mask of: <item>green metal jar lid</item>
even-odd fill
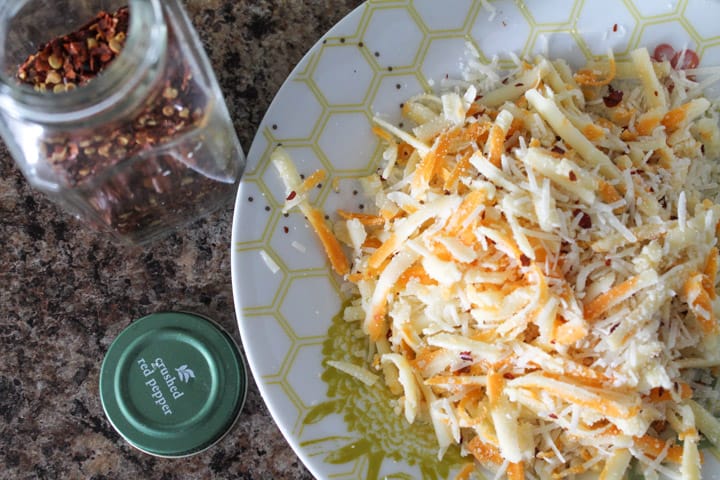
[[[165,312],[153,314],[135,321],[119,335],[110,347],[102,365],[100,376],[100,396],[105,413],[116,430],[133,446],[149,454],[165,457],[180,457],[195,454],[213,445],[231,429],[239,415],[245,400],[247,388],[247,376],[244,359],[233,339],[215,323],[203,317],[187,313]]]

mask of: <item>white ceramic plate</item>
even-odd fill
[[[449,453],[443,463],[437,463],[433,433],[427,428],[409,428],[393,411],[390,399],[380,385],[373,389],[323,366],[327,359],[350,359],[353,351],[363,348],[363,340],[355,338],[345,322],[333,320],[343,304],[340,282],[330,271],[322,250],[300,213],[281,214],[285,191],[268,159],[272,148],[282,142],[305,175],[322,168],[331,176],[312,196],[314,203],[329,213],[344,208],[357,211],[363,205],[354,178],[373,172],[380,145],[369,129],[375,112],[399,123],[400,104],[413,94],[432,89],[446,76],[459,78],[467,41],[471,41],[487,59],[495,55],[508,61],[510,51],[523,58],[538,53],[565,58],[577,65],[592,55],[604,55],[610,47],[620,59],[637,46],[653,48],[661,43],[694,49],[701,57],[701,65],[720,65],[720,0],[536,0],[491,2],[491,10],[474,0],[373,0],[355,10],[329,32],[297,66],[272,103],[249,152],[247,169],[237,198],[232,239],[232,280],[242,339],[251,369],[272,415],[292,447],[315,476],[322,479],[451,478],[460,461],[457,453]],[[706,465],[705,477],[720,473],[716,465]]]

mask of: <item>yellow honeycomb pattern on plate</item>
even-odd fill
[[[411,95],[440,88],[443,79],[458,78],[469,41],[487,62],[496,55],[503,67],[511,66],[511,53],[522,58],[540,54],[565,58],[577,65],[591,57],[604,55],[611,48],[620,59],[634,48],[665,43],[696,50],[705,65],[720,65],[720,2],[712,0],[527,0],[483,2],[474,0],[372,0],[357,9],[322,38],[295,69],[269,109],[248,155],[248,167],[237,198],[232,265],[240,328],[252,370],[271,411],[287,439],[318,478],[365,479],[373,471],[381,478],[420,478],[416,465],[373,465],[373,457],[361,455],[343,462],[327,463],[314,446],[317,439],[351,435],[341,415],[332,415],[311,426],[302,421],[314,407],[326,399],[326,389],[322,379],[322,345],[329,327],[342,302],[341,280],[330,272],[324,254],[301,214],[295,211],[283,215],[284,189],[268,159],[273,148],[281,143],[293,157],[301,173],[308,175],[318,168],[328,171],[328,178],[309,198],[331,216],[339,208],[357,211],[365,208],[356,178],[373,172],[382,147],[370,131],[375,114],[399,125],[401,104]]]

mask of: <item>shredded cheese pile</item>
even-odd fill
[[[720,423],[692,396],[701,389],[708,397],[707,372],[720,364],[717,286],[718,250],[716,246],[720,217],[717,158],[720,150],[717,109],[702,94],[704,84],[687,78],[702,71],[675,71],[668,62],[655,62],[644,48],[632,52],[629,61],[595,61],[574,74],[563,60],[522,62],[506,78],[493,72],[442,96],[422,94],[403,104],[403,115],[414,127],[404,130],[376,117],[376,133],[387,143],[379,170],[361,181],[376,207],[372,213],[341,212],[332,232],[305,196],[315,180],[302,181],[286,152],[279,147],[272,159],[287,187],[287,209],[298,205],[315,227],[336,271],[354,286],[357,299],[345,310],[345,319],[358,322],[371,341],[368,365],[340,364],[334,366],[372,385],[379,373],[398,398],[398,410],[409,421],[430,420],[437,435],[440,458],[450,445],[456,443],[482,467],[511,478],[573,478],[588,472],[606,480],[621,479],[631,467],[648,477],[700,478],[702,458],[697,445],[703,435],[715,443],[720,439]],[[476,466],[469,464],[460,476],[467,477]]]

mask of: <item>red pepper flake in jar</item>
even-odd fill
[[[224,123],[223,111],[215,109],[210,90],[196,71],[197,67],[188,56],[185,34],[168,21],[164,67],[149,72],[133,105],[114,116],[113,106],[107,107],[109,121],[100,122],[91,129],[60,125],[39,140],[39,146],[62,187],[74,191],[93,211],[91,221],[132,240],[145,240],[147,232],[164,230],[168,225],[178,224],[204,209],[209,210],[219,198],[234,191],[239,170],[232,162],[243,156],[233,143],[234,131]],[[111,13],[101,12],[73,32],[52,39],[23,61],[16,71],[17,82],[49,94],[61,94],[77,88],[86,88],[110,67],[126,48],[131,16],[130,7],[124,6]],[[212,139],[210,134],[200,135],[211,122],[214,126]],[[226,137],[220,138],[225,132],[224,128],[230,129]]]
[[[42,46],[37,53],[30,55],[18,69],[16,76],[19,81],[32,86],[39,91],[51,90],[56,93],[63,92],[89,82],[105,69],[116,57],[124,47],[129,23],[129,7],[122,7],[114,13],[101,12],[93,19],[74,32],[54,39]]]

